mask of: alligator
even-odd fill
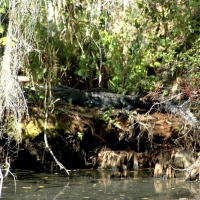
[[[76,105],[82,106],[86,106],[90,108],[94,107],[98,107],[102,109],[102,110],[106,110],[111,108],[120,109],[132,110],[138,108],[146,109],[151,107],[153,104],[153,102],[149,100],[147,101],[142,98],[146,96],[144,95],[133,95],[135,96],[129,95],[124,95],[106,92],[96,91],[85,91],[77,89],[75,89],[65,86],[59,85],[61,86],[56,86],[51,88],[54,97],[57,97],[69,103]]]
[[[177,115],[199,129],[200,127],[197,120],[194,116],[189,109],[184,109],[181,105],[173,103],[170,101],[165,101],[153,100],[149,98],[145,95],[124,95],[106,92],[96,91],[87,91],[76,89],[61,85],[61,86],[52,87],[52,92],[53,96],[57,97],[67,102],[77,105],[91,108],[96,107],[105,110],[112,108],[117,109],[133,110],[138,108],[148,110],[153,108],[156,110],[158,109],[165,112]]]
[[[104,110],[107,109],[114,107],[112,108],[117,108],[121,109],[123,108],[126,110],[131,110],[139,108],[142,109],[149,111],[148,110],[152,109],[161,111],[176,115],[178,115],[183,119],[187,121],[191,125],[200,129],[198,125],[198,121],[196,118],[189,109],[183,107],[184,103],[181,106],[180,104],[169,101],[165,101],[153,100],[145,95],[133,95],[135,96],[127,95],[123,95],[111,93],[101,92],[90,92],[88,96],[87,94],[88,100],[84,103],[89,107],[98,107]]]
[[[104,92],[88,92],[88,96],[87,94],[88,100],[84,103],[89,107],[98,107],[102,109],[102,110],[106,110],[112,108],[120,109],[131,110],[139,108],[144,109],[150,109],[150,108],[153,104],[153,103],[149,98],[148,100],[144,97],[147,95],[124,95],[112,93]]]

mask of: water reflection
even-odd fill
[[[65,174],[37,174],[29,172],[16,172],[18,178],[17,183],[16,194],[15,192],[14,183],[11,177],[7,178],[4,183],[4,187],[2,193],[2,199],[28,199],[30,200],[35,199],[39,200],[52,199],[69,199],[78,200],[82,199],[99,200],[104,199],[121,200],[119,199],[136,200],[146,199],[153,200],[157,200],[164,199],[162,200],[181,199],[200,199],[200,182],[192,182],[186,181],[186,182],[179,178],[175,179],[155,179],[151,177],[151,170],[143,170],[128,172],[128,177],[123,179],[118,178],[110,179],[111,171],[83,170],[79,170],[71,173],[71,177],[69,177]]]

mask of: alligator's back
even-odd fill
[[[138,108],[145,109],[148,107],[148,108],[154,104],[149,100],[144,100],[145,95],[124,95],[112,93],[104,92],[90,92],[88,93],[89,98],[90,106],[95,106],[107,108],[112,108],[110,107],[119,108],[124,108],[130,110]]]

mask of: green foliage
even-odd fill
[[[5,46],[6,44],[6,37],[2,37],[1,39],[0,37],[0,45],[1,45]]]
[[[1,46],[5,46],[6,44],[6,35],[7,31],[8,19],[7,10],[8,6],[8,2],[6,1],[2,2],[1,1],[0,10],[0,49],[1,47]],[[0,56],[2,56],[1,54]]]
[[[4,31],[4,28],[1,24],[0,26],[0,33],[1,35]]]
[[[83,138],[83,133],[79,132],[77,132],[77,136],[79,140],[82,140]]]
[[[157,6],[149,5],[153,7],[148,8],[153,12],[147,12],[145,16],[148,16],[149,24],[152,28],[151,27],[151,32],[147,33],[148,41],[148,45],[146,49],[146,56],[144,56],[144,62],[149,63],[154,67],[156,67],[159,71],[168,73],[168,82],[175,80],[175,78],[179,76],[187,71],[192,69],[191,67],[195,61],[198,56],[197,56],[199,41],[197,46],[195,44],[199,37],[199,31],[197,27],[197,21],[199,18],[196,13],[200,2],[192,1],[190,3],[183,1],[179,2],[175,1],[167,1],[165,2],[157,0]],[[159,65],[155,66],[156,61],[160,63]],[[192,56],[187,57],[188,53]],[[194,73],[191,73],[191,76],[194,76]],[[194,54],[190,54],[191,50]]]
[[[199,9],[200,3],[194,0],[190,1],[169,1],[157,0],[153,3],[139,0],[135,0],[134,4],[129,3],[124,7],[119,5],[124,5],[123,1],[112,3],[108,2],[99,9],[97,3],[90,1],[86,4],[82,3],[78,4],[74,1],[67,1],[59,6],[59,8],[55,7],[56,16],[52,21],[47,21],[47,10],[44,4],[40,11],[41,16],[35,29],[36,33],[36,47],[39,51],[31,53],[29,57],[28,67],[33,77],[35,83],[44,83],[50,68],[52,85],[56,85],[61,84],[86,88],[90,88],[100,86],[121,93],[129,93],[133,92],[137,93],[147,91],[153,91],[155,83],[160,81],[167,85],[172,85],[174,80],[183,74],[189,73],[188,79],[192,80],[192,77],[199,77],[198,69],[199,69],[199,44],[200,39],[199,35],[200,15]],[[4,31],[4,27],[0,27],[0,32]]]
[[[110,110],[107,110],[103,112],[103,118],[106,123],[109,123],[111,119],[110,114]]]
[[[72,99],[69,99],[68,102],[70,104],[72,104]]]
[[[34,104],[32,105],[40,107],[41,104],[42,106],[45,98],[45,93],[43,89],[41,89],[43,90],[39,89],[36,91],[30,91],[28,87],[27,89],[26,87],[23,89],[27,90],[28,88],[28,92],[26,92],[26,98],[29,103],[30,104]]]

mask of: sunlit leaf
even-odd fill
[[[6,9],[2,7],[1,9],[0,7],[0,13],[5,14],[6,14]]]
[[[42,185],[41,185],[37,187],[39,188],[37,189],[42,189],[46,187]]]
[[[3,37],[1,38],[0,39],[0,45],[6,46],[4,45],[6,45],[7,37]]]
[[[4,32],[4,28],[1,24],[0,26],[0,33],[3,33]]]

